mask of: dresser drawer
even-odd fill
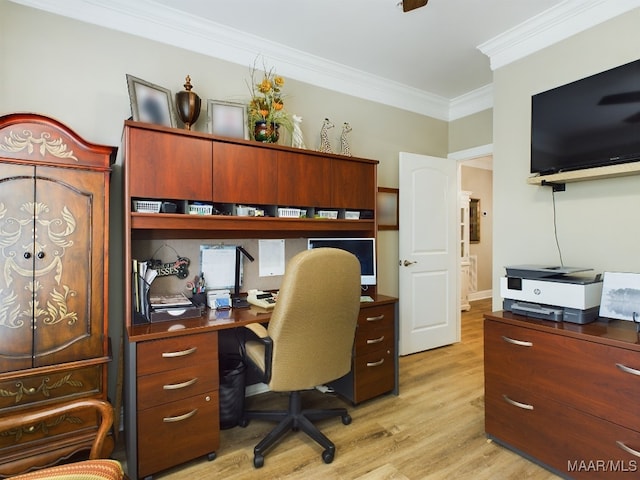
[[[6,414],[13,410],[27,406],[38,406],[48,403],[57,402],[66,398],[75,398],[79,396],[93,396],[102,393],[103,364],[82,368],[70,369],[66,370],[62,369],[44,374],[29,375],[0,382],[0,406]]]
[[[534,385],[537,391],[552,392],[552,399],[640,432],[640,418],[637,408],[624,408],[623,406],[637,405],[640,389],[640,354],[633,351],[560,335],[491,321],[485,321],[485,376],[528,390]]]
[[[592,416],[539,395],[526,392],[504,396],[499,385],[497,389],[489,387],[485,393],[485,427],[487,434],[510,447],[522,451],[571,478],[581,479],[633,478],[640,469],[640,458],[631,452],[640,452],[640,433]],[[620,476],[622,472],[627,472],[627,476]]]
[[[163,372],[138,377],[137,387],[138,391],[138,409],[144,409],[166,403],[172,402],[199,394],[218,389],[218,369],[206,364],[196,364],[189,367]]]
[[[387,350],[380,350],[364,355],[356,356],[353,361],[354,402],[358,403],[390,391],[394,389],[395,379],[394,360],[395,356],[392,348]]]
[[[144,477],[184,462],[215,452],[219,446],[219,425],[218,414],[219,404],[217,391],[212,391],[207,393],[140,411],[138,415],[138,477]]]
[[[201,365],[212,370],[217,370],[218,360],[218,348],[217,331],[198,334],[181,336],[137,343],[137,375],[139,376],[197,365]]]

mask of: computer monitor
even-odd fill
[[[349,252],[355,255],[360,262],[361,268],[361,285],[376,285],[376,255],[375,238],[308,238],[308,249],[324,247],[338,248]]]

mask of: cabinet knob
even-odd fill
[[[41,251],[39,253],[38,251],[37,258],[39,259],[43,259],[45,257],[45,253]]]
[[[23,257],[26,259],[30,259],[31,257],[31,253],[29,252],[24,252]]]

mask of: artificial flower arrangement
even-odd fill
[[[250,131],[253,133],[256,140],[265,141],[273,141],[273,138],[263,139],[259,131],[264,132],[265,128],[269,133],[269,136],[274,135],[277,137],[277,127],[284,127],[290,134],[293,128],[292,118],[284,108],[284,96],[282,90],[285,82],[284,78],[276,74],[273,69],[266,70],[266,66],[261,74],[255,69],[255,62],[251,72],[251,82],[250,86],[251,95],[251,99],[248,106],[248,112]],[[259,122],[264,122],[264,125],[256,127]]]

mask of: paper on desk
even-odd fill
[[[279,240],[259,240],[259,276],[263,277],[272,276],[283,275],[285,268],[285,242],[283,238]]]
[[[235,269],[236,245],[200,245],[201,263],[201,271],[205,279],[207,289],[214,289],[233,288],[235,281]],[[240,275],[242,279],[242,261],[240,264]]]

